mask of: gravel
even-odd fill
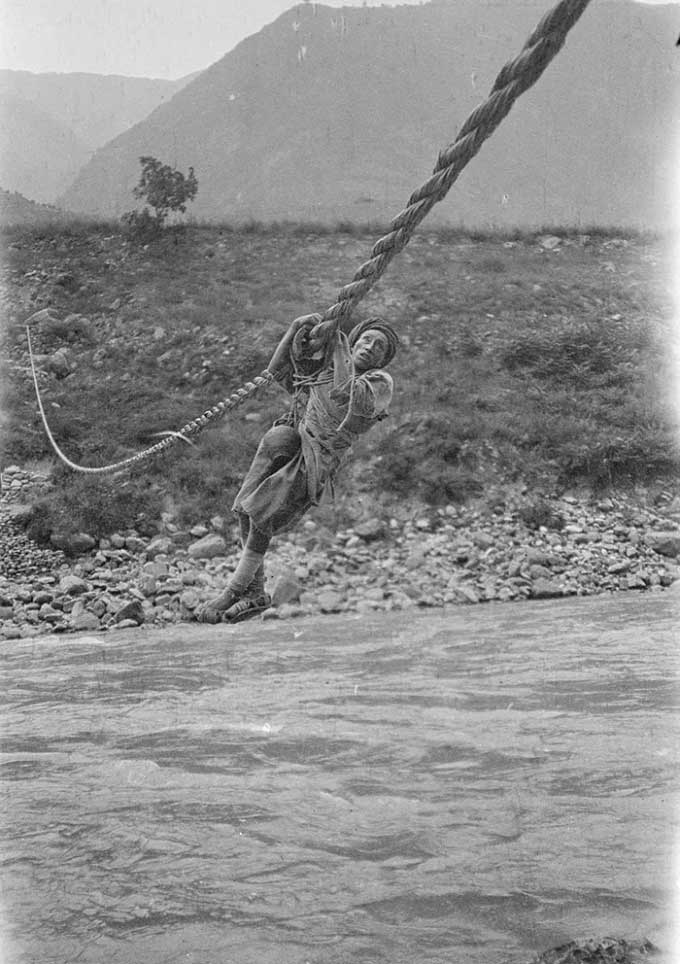
[[[293,534],[274,540],[267,558],[268,589],[275,604],[262,618],[285,618],[322,613],[381,611],[541,599],[624,591],[659,591],[680,585],[680,499],[667,492],[663,506],[649,506],[639,494],[595,499],[567,495],[550,499],[551,520],[559,520],[556,528],[528,526],[520,509],[503,504],[418,510],[408,519],[366,518],[353,527],[334,532],[309,518]],[[156,626],[191,620],[197,606],[223,588],[239,557],[235,532],[219,516],[187,532],[165,517],[162,535],[147,540],[132,528],[99,541],[92,550],[70,559],[62,551],[40,548],[29,540],[13,516],[20,517],[24,498],[37,479],[13,465],[2,473],[3,493],[0,508],[0,636],[9,639],[56,632],[113,630],[143,624]]]

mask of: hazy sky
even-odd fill
[[[0,0],[0,67],[35,72],[86,72],[175,79],[208,66],[219,59],[245,37],[255,32],[295,5],[294,0]],[[323,0],[328,6],[361,5],[361,1]],[[523,0],[507,0],[509,10]],[[370,6],[386,0],[369,0]],[[546,0],[546,11],[552,4],[552,0]],[[642,0],[646,2],[668,2],[664,0]],[[399,0],[387,0],[391,6]]]

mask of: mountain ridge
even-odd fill
[[[150,154],[181,169],[195,168],[200,190],[190,212],[200,219],[385,223],[403,208],[409,196],[429,175],[439,150],[451,142],[466,116],[482,102],[502,65],[518,53],[547,6],[536,0],[517,6],[511,20],[500,4],[461,0],[455,4],[431,3],[419,6],[330,8],[319,4],[297,5],[242,42],[132,126],[98,149],[57,203],[73,211],[114,218],[134,206],[132,190],[139,177],[139,155]],[[669,146],[679,125],[675,115],[679,75],[675,48],[667,41],[675,29],[673,8],[607,0],[589,7],[538,84],[526,93],[431,216],[432,221],[475,227],[602,224],[646,228],[668,228],[674,175]]]
[[[0,144],[0,183],[6,189],[19,192],[39,202],[51,202],[67,189],[95,150],[148,115],[159,102],[166,99],[197,75],[172,81],[81,73],[57,73],[35,74],[28,71],[0,70],[0,112],[3,122],[3,138]]]

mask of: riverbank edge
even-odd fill
[[[626,591],[676,591],[680,585],[680,496],[671,485],[604,494],[566,492],[547,499],[528,498],[526,487],[516,483],[486,494],[484,499],[465,506],[379,505],[367,498],[357,507],[358,522],[334,529],[332,512],[322,507],[292,533],[274,540],[267,558],[267,586],[273,605],[259,619],[283,619],[330,613],[369,613],[539,599],[550,599]],[[30,508],[29,493],[40,480],[15,465],[4,470],[0,516],[0,639],[12,639],[45,634],[112,630],[145,625],[156,627],[194,621],[197,607],[223,589],[238,559],[239,549],[234,522],[219,515],[186,531],[166,512],[159,531],[147,537],[131,528],[97,541],[86,533],[54,538],[51,550],[39,547],[26,536],[21,524]]]

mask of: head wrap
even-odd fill
[[[355,326],[350,332],[348,337],[350,348],[353,348],[356,343],[363,333],[369,330],[374,330],[379,332],[386,338],[387,344],[385,355],[380,367],[386,367],[394,357],[399,346],[399,339],[397,334],[393,328],[386,322],[378,317],[371,317]]]

